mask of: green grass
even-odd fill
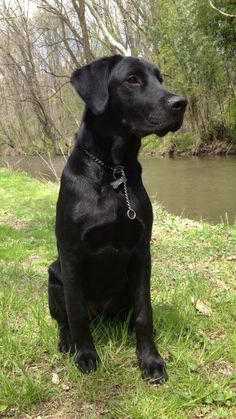
[[[153,265],[152,276],[152,295],[155,325],[157,329],[156,342],[168,365],[169,381],[163,386],[150,385],[141,379],[135,355],[135,336],[129,335],[125,326],[99,322],[93,326],[92,332],[102,364],[94,374],[83,375],[75,368],[70,358],[57,353],[57,333],[56,326],[49,316],[47,304],[47,267],[56,255],[54,232],[55,205],[58,187],[50,183],[42,183],[22,173],[0,170],[0,189],[1,199],[0,222],[1,258],[0,319],[0,416],[6,417],[95,418],[101,417],[106,418],[236,418],[236,377],[235,373],[236,353],[236,261],[229,257],[236,255],[236,226],[210,225],[174,217],[156,204],[152,244]],[[57,385],[52,380],[52,373],[57,373]],[[208,316],[203,315],[205,307],[209,308]]]

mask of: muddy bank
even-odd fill
[[[173,142],[170,146],[163,150],[163,148],[151,149],[152,150],[142,149],[141,152],[142,155],[151,156],[175,157],[180,156],[205,156],[203,155],[209,156],[220,155],[224,156],[231,155],[236,155],[236,139],[230,142],[226,141],[224,142],[220,141],[216,141],[209,143],[204,141],[200,141],[194,146],[190,148],[185,149],[177,143]]]

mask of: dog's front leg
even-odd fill
[[[67,254],[60,253],[61,264],[66,308],[70,330],[74,346],[75,346],[75,363],[82,371],[87,373],[96,369],[99,358],[94,345],[89,327],[89,323],[88,314],[83,300],[82,281],[83,272],[82,271],[82,265],[81,261],[75,261]]]
[[[163,382],[167,379],[167,375],[164,361],[157,350],[154,342],[153,333],[153,327],[152,310],[150,296],[151,257],[149,249],[147,249],[144,256],[136,258],[133,262],[131,272],[134,301],[134,325],[136,333],[137,345],[137,356],[140,368],[141,369],[143,378],[153,381],[155,383],[159,383]]]

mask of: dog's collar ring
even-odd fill
[[[136,212],[131,208],[129,208],[127,212],[127,214],[128,218],[132,220],[136,218]]]
[[[124,167],[120,165],[118,165],[114,167],[113,170],[113,177],[115,180],[119,178],[117,177],[120,177],[120,175],[124,176],[125,172],[124,171]]]

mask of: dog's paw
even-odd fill
[[[97,365],[99,362],[100,361],[96,351],[92,350],[88,350],[84,351],[80,350],[82,351],[77,352],[75,356],[75,363],[78,368],[84,373],[89,373],[96,370],[97,369]]]
[[[64,354],[72,354],[76,351],[74,351],[74,346],[72,342],[70,341],[59,340],[58,344],[58,348],[59,352],[63,353]]]
[[[58,349],[61,353],[68,354],[66,353],[73,354],[74,352],[74,345],[72,341],[69,329],[65,329],[62,331],[60,331],[60,336],[58,344]]]
[[[138,355],[138,359],[140,368],[142,372],[142,378],[149,381],[150,383],[157,384],[163,384],[166,380],[167,382],[168,377],[164,361],[157,351],[153,351],[155,352],[151,352],[143,354]]]

